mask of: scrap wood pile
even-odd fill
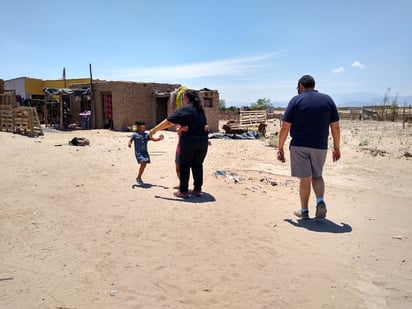
[[[23,106],[14,108],[10,105],[0,105],[0,130],[3,131],[23,134],[32,137],[43,135],[43,133],[36,109],[33,107],[27,107]]]
[[[237,122],[236,122],[232,120],[230,121],[229,121],[225,124],[222,127],[226,134],[242,134],[252,130],[258,131],[262,136],[265,136],[266,132],[266,128],[267,124],[263,123],[258,124],[257,127],[247,126],[248,127],[242,126]]]
[[[266,136],[266,128],[267,114],[265,110],[256,110],[254,111],[240,111],[240,118],[239,122],[231,120],[226,123],[222,127],[226,134],[241,134],[249,131],[254,130],[259,132],[261,136]]]
[[[4,84],[4,80],[0,79],[0,131],[2,131],[25,134],[32,137],[34,136],[43,135],[42,129],[40,123],[36,109],[32,107],[21,106],[17,106],[15,90],[5,90]]]

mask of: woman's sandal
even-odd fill
[[[173,193],[175,197],[184,198],[189,198],[189,194],[188,192],[184,193],[180,192],[181,191],[177,191]]]

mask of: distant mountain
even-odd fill
[[[376,105],[383,105],[383,100],[384,96],[376,94],[368,93],[358,93],[360,94],[338,95],[333,97],[335,102],[338,107],[358,107]],[[397,101],[398,106],[400,107],[412,105],[412,96],[398,96]],[[230,107],[233,106],[237,107],[246,106],[250,106],[251,103],[246,101],[226,101],[226,107]],[[272,104],[275,108],[280,107],[285,108],[290,100],[271,100]],[[389,102],[386,104],[390,105],[395,96],[389,96]]]
[[[367,97],[361,99],[357,98],[352,99],[348,98],[345,100],[340,100],[342,101],[335,100],[336,103],[338,107],[358,107],[374,105],[382,105],[384,104],[383,99],[383,97],[372,96],[368,98],[365,98]],[[397,105],[400,107],[412,105],[412,96],[401,96],[397,97]],[[396,98],[394,97],[389,97],[389,101],[385,104],[389,105],[393,103],[391,102]]]
[[[363,101],[347,100],[349,101],[341,102],[337,103],[337,107],[358,107],[374,105],[379,105],[379,104],[368,102]]]
[[[235,107],[250,106],[251,104],[251,102],[245,101],[241,101],[237,100],[239,101],[226,101],[225,104],[227,108],[230,107]]]

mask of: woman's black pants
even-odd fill
[[[189,183],[190,175],[190,169],[192,170],[193,182],[194,180],[193,186],[194,184],[193,190],[201,191],[203,183],[203,163],[207,153],[208,147],[208,140],[207,136],[203,137],[192,137],[189,139],[181,140],[180,145],[180,192],[184,193],[188,192]]]

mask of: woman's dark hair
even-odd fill
[[[184,92],[183,96],[189,98],[190,103],[192,103],[195,108],[199,111],[203,111],[204,113],[203,105],[202,107],[201,101],[198,95],[195,91],[191,90],[188,90]]]

